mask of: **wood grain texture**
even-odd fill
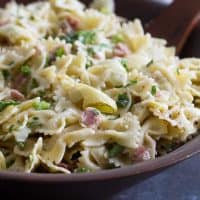
[[[150,23],[146,26],[146,31],[150,32],[154,37],[157,37],[164,38],[168,41],[169,45],[176,46],[177,48],[177,54],[179,54],[183,48],[188,38],[193,30],[197,25],[200,20],[200,0],[176,0],[170,7],[163,11],[161,15],[155,19]]]

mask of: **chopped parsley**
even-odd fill
[[[22,74],[27,76],[31,74],[31,69],[29,65],[22,65],[20,71],[21,69],[21,72]]]
[[[33,107],[37,110],[46,110],[50,108],[50,103],[49,103],[45,101],[40,101],[42,102],[35,102],[33,103]]]
[[[154,61],[152,60],[148,62],[146,66],[147,68],[151,66],[152,65]]]
[[[116,143],[108,145],[108,154],[109,158],[113,158],[118,156],[124,151],[124,147]]]
[[[155,85],[153,85],[151,89],[151,93],[154,97],[156,95],[157,91],[157,89]]]
[[[0,113],[2,111],[7,107],[11,105],[18,105],[19,103],[15,101],[11,100],[7,100],[9,101],[0,101]]]
[[[56,57],[63,57],[61,56],[65,55],[65,50],[62,46],[61,48],[58,48],[55,53]]]
[[[68,43],[73,43],[78,40],[84,44],[94,44],[96,40],[96,33],[93,31],[80,31],[78,32],[72,33],[67,35],[67,36],[62,37],[61,39],[63,39]]]
[[[125,108],[129,103],[129,99],[127,94],[125,93],[123,94],[119,94],[118,97],[117,102],[116,102],[118,107],[121,108]]]
[[[96,33],[92,31],[82,31],[78,32],[78,40],[84,44],[94,44],[96,40]]]
[[[126,70],[127,72],[128,70],[128,63],[126,59],[122,59],[121,62],[121,63]]]
[[[81,168],[79,168],[75,169],[75,173],[87,173],[91,171],[87,168],[83,167]]]

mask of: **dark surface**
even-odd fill
[[[190,159],[168,169],[159,174],[152,177],[132,187],[112,198],[112,200],[200,200],[200,154]]]

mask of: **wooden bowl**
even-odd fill
[[[70,175],[56,174],[34,174],[0,172],[0,188],[1,196],[6,194],[6,199],[11,198],[23,199],[34,198],[40,199],[44,198],[51,199],[71,199],[69,200],[78,199],[106,199],[119,192],[163,170],[168,167],[173,165],[200,152],[200,135],[191,141],[171,153],[168,154],[155,160],[139,163],[132,166],[119,169],[105,170],[99,172],[87,174],[74,174]],[[116,0],[118,13],[130,19],[132,18],[139,17],[145,22],[150,20],[161,12],[168,4],[162,0],[158,1],[148,0]],[[194,31],[181,56],[200,56],[200,47],[198,41],[200,42],[200,37],[198,37],[200,31],[200,27]],[[1,7],[8,1],[4,0],[1,0],[0,5]],[[25,3],[30,2],[29,0],[17,1]]]

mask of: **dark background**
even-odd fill
[[[171,167],[164,171],[138,184],[133,186],[117,195],[112,198],[112,200],[200,200],[200,154],[194,157],[175,166]]]

